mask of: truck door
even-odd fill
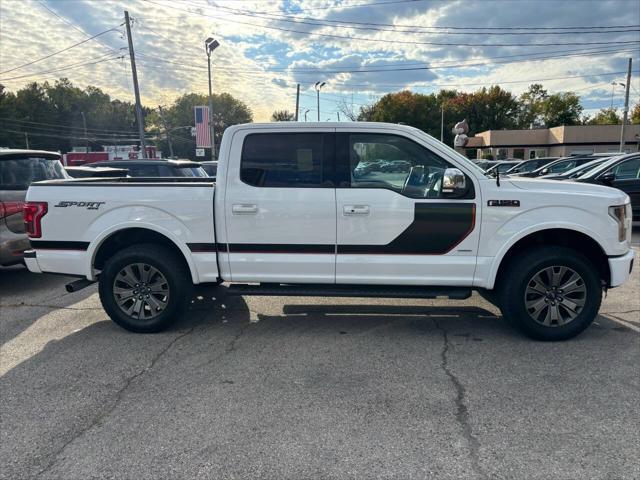
[[[333,180],[335,151],[334,129],[298,129],[294,132],[266,128],[241,130],[234,135],[226,177],[225,209],[226,225],[226,245],[222,245],[223,255],[226,248],[231,280],[239,282],[335,283],[336,210],[335,191]]]
[[[336,282],[346,284],[363,284],[472,285],[479,238],[479,227],[476,222],[479,191],[468,174],[466,179],[469,189],[463,198],[447,198],[442,192],[442,179],[445,168],[456,167],[432,151],[422,142],[407,136],[384,133],[361,133],[338,128],[336,136],[337,230]]]

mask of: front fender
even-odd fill
[[[526,237],[537,232],[553,229],[564,229],[581,233],[593,239],[602,249],[607,254],[617,254],[611,249],[612,239],[608,232],[616,232],[608,222],[609,219],[580,208],[555,206],[553,207],[541,207],[525,211],[507,220],[497,229],[485,228],[481,242],[482,252],[479,256],[476,285],[490,289],[494,287],[499,267],[506,254],[517,242]],[[495,252],[495,255],[486,255],[491,252]]]

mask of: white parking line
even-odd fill
[[[638,333],[640,333],[640,327],[639,327],[628,322],[620,319],[611,315],[603,314],[607,319],[619,324]]]

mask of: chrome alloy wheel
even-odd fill
[[[536,273],[528,283],[525,292],[525,307],[530,317],[535,321],[545,326],[554,327],[566,325],[575,319],[584,307],[586,300],[587,290],[583,278],[574,270],[565,266],[550,266]]]
[[[128,316],[143,320],[152,319],[164,311],[168,304],[170,292],[168,282],[164,275],[154,267],[145,263],[133,263],[122,268],[115,278],[113,286],[113,296],[120,309]]]

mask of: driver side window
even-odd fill
[[[354,133],[347,134],[348,140],[344,146],[348,150],[345,153],[349,160],[348,171],[342,174],[349,177],[349,186],[353,188],[373,188],[390,189],[412,198],[439,198],[441,194],[443,173],[450,165],[445,161],[417,143],[401,136],[385,134],[364,134]]]

